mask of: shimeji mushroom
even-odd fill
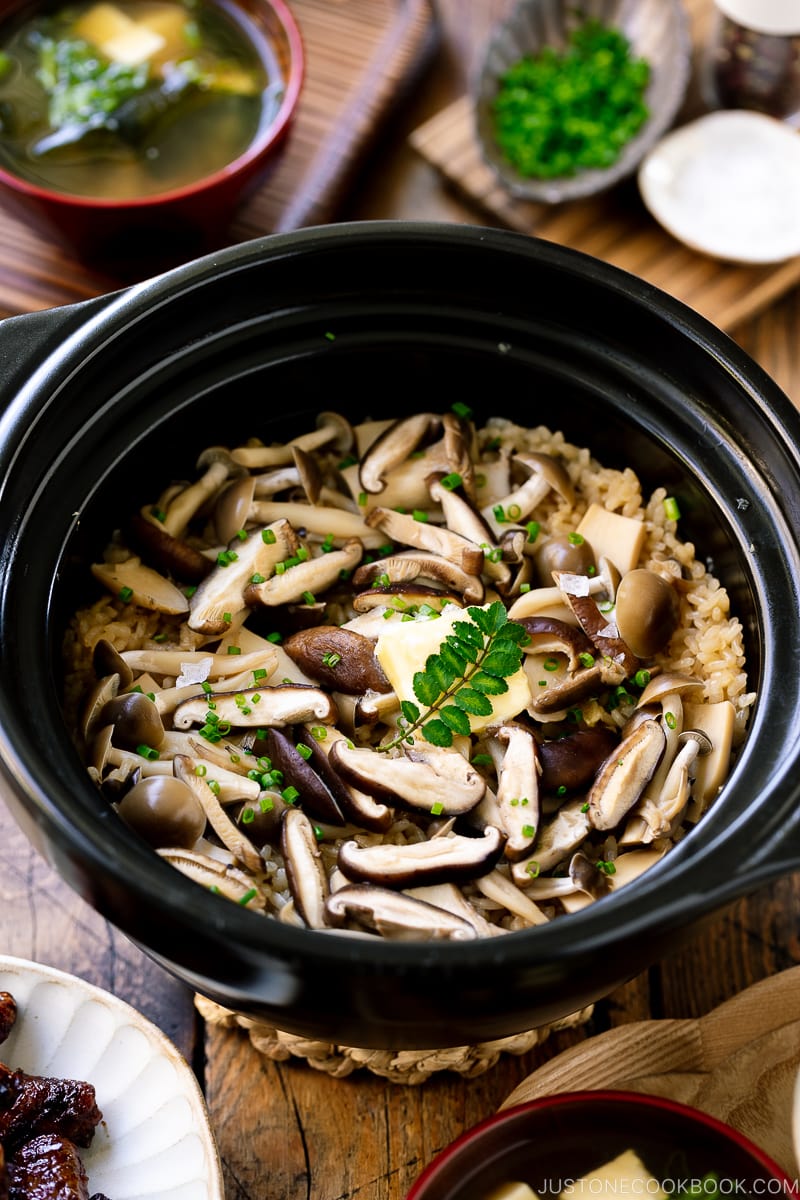
[[[566,896],[576,892],[583,892],[595,900],[609,891],[608,876],[602,871],[583,853],[577,852],[570,858],[566,876],[546,877],[540,874],[534,879],[529,879],[525,889],[527,895],[534,900],[562,899]]]
[[[201,477],[193,483],[177,491],[168,502],[163,510],[151,506],[140,511],[143,518],[151,521],[177,540],[182,537],[192,519],[232,475],[241,473],[240,467],[236,464],[227,448],[213,445],[202,452],[196,463],[197,469],[203,471]]]
[[[427,884],[403,889],[406,895],[441,908],[466,921],[472,926],[479,937],[488,937],[501,935],[506,932],[501,926],[491,923],[483,915],[465,896],[463,892],[455,883],[441,883],[439,884]]]
[[[462,881],[472,879],[493,869],[503,850],[504,836],[496,827],[488,826],[480,837],[470,837],[451,833],[419,842],[362,845],[352,840],[343,842],[338,851],[337,863],[340,870],[349,880],[403,888],[415,885]]]
[[[596,600],[590,593],[590,583],[588,577],[556,571],[554,577],[556,584],[580,623],[581,627],[593,643],[598,653],[600,663],[606,670],[608,683],[620,683],[639,668],[641,662],[621,636],[613,617],[601,611]]]
[[[169,847],[156,850],[160,857],[193,881],[221,896],[250,910],[263,910],[266,906],[266,897],[262,889],[251,876],[232,863],[223,862],[207,854]]]
[[[331,894],[326,903],[326,912],[329,924],[340,927],[346,926],[377,933],[390,940],[473,940],[477,935],[475,928],[469,921],[444,909],[404,893],[370,884],[354,884],[343,887]]]
[[[352,448],[354,441],[354,432],[352,426],[341,414],[325,411],[318,414],[315,430],[292,439],[287,443],[268,446],[258,444],[236,447],[230,452],[235,463],[245,467],[259,469],[292,463],[294,447],[311,452],[326,446],[344,455]]]
[[[154,848],[171,847],[192,850],[206,828],[206,813],[192,789],[171,774],[167,776],[150,776],[142,779],[127,791],[117,806],[119,816]]]
[[[504,526],[524,521],[553,490],[569,503],[574,503],[574,488],[566,468],[556,459],[550,456],[531,452],[520,452],[513,455],[509,465],[512,472],[517,465],[524,470],[528,477],[522,484],[493,504],[487,505],[481,510],[486,521],[498,535],[502,533]]]
[[[225,812],[213,786],[215,781],[209,777],[206,766],[201,760],[178,754],[174,759],[174,776],[188,786],[205,813],[209,824],[221,842],[248,871],[257,872],[262,868],[263,862],[257,849],[243,831],[243,827],[237,826]],[[240,782],[253,782],[248,780]]]
[[[142,777],[146,776],[172,774],[172,761],[152,757],[132,751],[114,747],[113,740],[114,725],[108,725],[95,734],[88,750],[88,763],[97,773],[97,777],[102,780],[110,768],[122,768],[125,777],[129,778],[135,773]]]
[[[132,546],[140,554],[155,568],[187,584],[198,584],[213,570],[213,562],[203,553],[187,541],[174,536],[154,520],[140,513],[133,515],[128,523],[126,532]]]
[[[332,747],[329,757],[332,766],[349,782],[389,804],[400,803],[409,808],[450,816],[468,812],[480,801],[486,786],[482,777],[459,753],[432,747],[408,749],[396,757],[365,747],[350,746],[347,742],[337,741]]]
[[[544,822],[538,837],[535,851],[529,858],[512,865],[511,874],[513,881],[520,887],[525,887],[542,872],[550,871],[578,849],[592,831],[586,801],[581,797],[563,804],[555,816]]]
[[[307,926],[314,929],[324,928],[327,924],[326,901],[329,894],[329,886],[313,824],[302,810],[289,808],[284,812],[281,822],[281,850],[285,863],[289,888],[297,912]]]
[[[495,870],[477,879],[474,884],[484,896],[502,909],[506,909],[517,917],[526,926],[544,925],[549,919],[536,902],[527,895],[499,870]]]
[[[502,593],[510,586],[512,574],[510,566],[503,558],[501,547],[497,543],[494,532],[480,512],[471,501],[454,489],[444,484],[449,477],[439,472],[428,477],[427,484],[431,498],[441,506],[446,526],[449,530],[481,548],[485,552],[482,567],[487,576]]]
[[[112,743],[122,749],[135,750],[140,746],[147,746],[157,750],[162,744],[166,735],[159,709],[145,693],[129,692],[115,697],[107,702],[101,711],[98,718],[100,725],[112,725]]]
[[[379,529],[394,542],[441,556],[471,575],[480,575],[484,565],[484,551],[481,546],[447,528],[417,519],[413,516],[382,507],[376,507],[367,515],[366,522],[370,527]]]
[[[623,836],[619,840],[620,846],[635,841],[647,844],[658,838],[671,836],[676,823],[683,814],[689,801],[691,784],[690,773],[693,764],[699,755],[709,754],[712,749],[712,743],[705,734],[698,730],[687,729],[678,735],[679,749],[671,762],[663,782],[654,796],[645,794],[632,811]]]
[[[638,568],[624,574],[616,591],[615,618],[620,636],[638,658],[650,658],[666,646],[679,624],[680,604],[676,590],[664,577],[644,568]]]

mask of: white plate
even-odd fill
[[[8,1039],[0,1045],[0,1061],[29,1073],[86,1080],[93,1085],[103,1117],[90,1147],[80,1152],[89,1177],[90,1193],[103,1192],[112,1200],[224,1200],[220,1161],[197,1079],[178,1050],[160,1030],[126,1003],[72,975],[24,960],[0,955],[0,990],[11,992],[18,1004],[17,1021]]]
[[[710,113],[666,135],[644,159],[638,173],[640,191],[647,208],[668,232],[692,248],[717,258],[748,264],[779,263],[800,254],[800,135],[782,122],[752,111],[729,110]]]

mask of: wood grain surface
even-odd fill
[[[419,1086],[396,1085],[360,1072],[338,1081],[296,1059],[278,1063],[261,1058],[243,1032],[214,1026],[196,1028],[191,997],[72,894],[28,845],[0,804],[0,949],[69,969],[115,991],[144,1011],[174,1038],[194,1064],[204,1086],[224,1165],[228,1200],[401,1200],[421,1168],[460,1132],[497,1109],[523,1080],[564,1050],[587,1045],[595,1035],[642,1020],[699,1018],[752,984],[800,964],[800,874],[788,876],[735,903],[697,933],[684,950],[655,964],[596,1006],[591,1022],[579,1029],[557,1033],[537,1049],[521,1057],[504,1056],[491,1070],[472,1080],[446,1072]],[[409,144],[412,133],[464,92],[489,27],[506,6],[498,0],[438,0],[441,40],[437,56],[371,145],[336,212],[337,219],[404,218],[502,225],[501,221],[443,184],[442,175]],[[800,295],[795,288],[756,316],[736,325],[735,338],[800,404]]]

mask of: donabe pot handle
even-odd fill
[[[110,296],[102,296],[78,303],[10,317],[0,321],[0,412],[8,405],[15,395],[45,358],[62,343],[64,339],[108,303]]]

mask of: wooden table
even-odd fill
[[[68,890],[27,843],[0,804],[0,950],[72,971],[119,994],[160,1025],[185,1053],[203,1083],[224,1166],[228,1200],[400,1200],[425,1162],[464,1129],[494,1111],[524,1076],[558,1052],[612,1026],[653,1016],[686,1017],[701,1015],[750,984],[800,962],[800,875],[785,878],[730,907],[681,953],[663,960],[597,1005],[590,1024],[557,1034],[521,1058],[506,1056],[485,1073],[469,1081],[452,1073],[440,1073],[421,1086],[401,1086],[361,1072],[339,1081],[296,1060],[279,1063],[261,1058],[241,1032],[203,1024],[193,1007],[193,997]],[[339,212],[341,218],[401,217],[487,224],[485,214],[466,206],[444,188],[436,172],[408,146],[407,134],[463,91],[489,24],[503,6],[495,0],[440,0],[441,42],[434,61],[375,145]],[[795,290],[757,317],[736,328],[735,337],[796,401],[800,402],[800,291]]]

